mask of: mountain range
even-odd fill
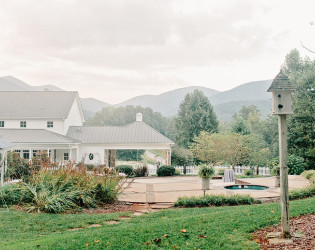
[[[170,117],[176,115],[181,101],[183,100],[186,94],[192,92],[196,89],[201,90],[209,99],[214,108],[219,120],[224,121],[231,120],[234,113],[238,112],[241,108],[243,106],[255,105],[261,112],[263,117],[267,116],[271,111],[271,97],[266,91],[271,84],[272,80],[265,80],[246,83],[227,91],[222,92],[205,87],[195,86],[181,88],[166,92],[159,95],[143,95],[135,97],[113,106],[117,107],[131,105],[136,106],[149,107],[156,111],[161,113],[165,116]],[[45,90],[54,91],[61,91],[63,90],[53,85],[32,86],[12,76],[0,77],[0,91],[41,91]],[[111,104],[92,98],[81,98],[82,107],[87,120],[104,107],[111,106]]]

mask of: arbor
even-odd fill
[[[293,98],[293,103],[294,113],[288,118],[289,130],[288,138],[289,152],[291,153],[304,158],[309,168],[315,169],[315,60],[311,60],[309,57],[302,58],[297,50],[292,50],[287,56],[283,68],[284,73],[288,76],[291,82],[295,85],[296,89]]]
[[[181,102],[176,120],[176,124],[177,132],[176,141],[179,146],[187,148],[193,142],[193,138],[199,135],[201,131],[206,131],[210,133],[218,132],[218,121],[212,106],[207,98],[200,90],[196,90],[192,93],[188,93],[185,97],[183,101]]]

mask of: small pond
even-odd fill
[[[254,185],[237,184],[235,185],[226,186],[223,188],[230,190],[264,190],[270,188],[266,186]]]

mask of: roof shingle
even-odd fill
[[[175,143],[169,139],[145,123],[140,121],[137,121],[125,126],[114,126],[98,127],[74,126],[70,127],[68,131],[67,136],[77,139],[83,143],[92,144],[131,144],[144,143],[165,144],[169,144],[173,145]]]
[[[70,111],[74,101],[79,92],[71,91],[0,91],[0,118],[10,118],[14,119],[33,118],[55,118],[64,119],[68,117]]]

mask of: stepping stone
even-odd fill
[[[137,212],[133,213],[134,216],[139,216],[143,215],[143,213]]]
[[[269,240],[269,243],[272,244],[277,244],[284,243],[288,244],[293,243],[293,240],[291,239],[277,238],[273,238]]]
[[[271,232],[267,234],[267,237],[270,238],[276,238],[281,236],[281,232]]]
[[[129,220],[133,218],[126,216],[125,216],[121,216],[117,218],[120,220]]]
[[[143,213],[147,213],[151,212],[147,209],[143,209],[141,210],[136,210],[136,212]]]
[[[82,229],[85,229],[83,227],[80,227],[76,228],[71,228],[67,230],[69,231],[74,231]]]
[[[170,204],[154,204],[150,207],[153,209],[165,209],[170,208],[174,205]]]
[[[119,221],[113,220],[112,221],[108,221],[105,223],[111,225],[115,224],[119,224]]]
[[[99,224],[91,224],[93,225],[89,225],[88,228],[90,228],[101,227],[103,225]]]

